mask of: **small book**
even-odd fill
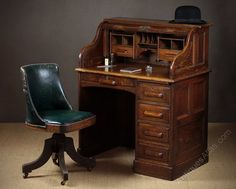
[[[120,72],[131,73],[141,72],[143,70],[140,68],[131,67],[128,67],[120,69]]]

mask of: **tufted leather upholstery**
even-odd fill
[[[27,107],[26,108],[26,122],[33,125],[37,127],[46,127],[47,124],[65,125],[74,123],[88,118],[95,115],[89,112],[77,111],[72,110],[71,106],[67,100],[59,79],[59,69],[57,64],[51,63],[46,64],[34,64],[23,66],[22,65],[21,69],[23,76],[23,90],[26,96]]]

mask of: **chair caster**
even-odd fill
[[[64,181],[61,181],[61,185],[65,185],[67,181],[66,180],[62,180]]]
[[[25,180],[28,176],[28,173],[23,173],[23,177]]]

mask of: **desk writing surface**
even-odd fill
[[[108,69],[104,68],[98,68],[97,66],[82,68],[76,68],[75,70],[79,72],[90,73],[100,74],[114,76],[131,78],[144,80],[157,81],[161,82],[170,83],[174,82],[174,80],[170,79],[169,76],[169,67],[167,66],[158,66],[152,65],[152,71],[151,73],[147,73],[145,70],[146,65],[138,64],[129,64],[120,63],[116,64],[113,65],[117,65]],[[141,72],[133,73],[126,73],[120,72],[120,69],[127,68],[125,67],[130,67],[141,68],[142,70]]]

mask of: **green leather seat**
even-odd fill
[[[59,68],[57,64],[51,63],[47,63],[45,64],[34,64],[23,66],[21,68],[23,79],[23,89],[26,99],[26,119],[25,121],[27,126],[36,129],[43,130],[54,133],[52,137],[45,140],[44,149],[42,154],[37,160],[22,166],[22,170],[24,174],[25,179],[32,170],[40,167],[47,162],[50,157],[52,157],[54,163],[60,167],[62,172],[63,178],[62,185],[68,180],[68,172],[65,165],[64,155],[64,151],[75,161],[80,165],[86,166],[89,171],[95,166],[95,158],[87,158],[80,155],[75,149],[73,143],[73,139],[65,136],[65,133],[82,129],[90,126],[94,124],[96,120],[96,117],[93,113],[85,111],[79,111],[73,110],[66,97],[59,78]]]
[[[81,111],[67,110],[48,110],[46,111],[42,111],[38,112],[40,116],[44,121],[47,124],[67,125],[81,121],[90,117],[95,116],[90,112]]]

